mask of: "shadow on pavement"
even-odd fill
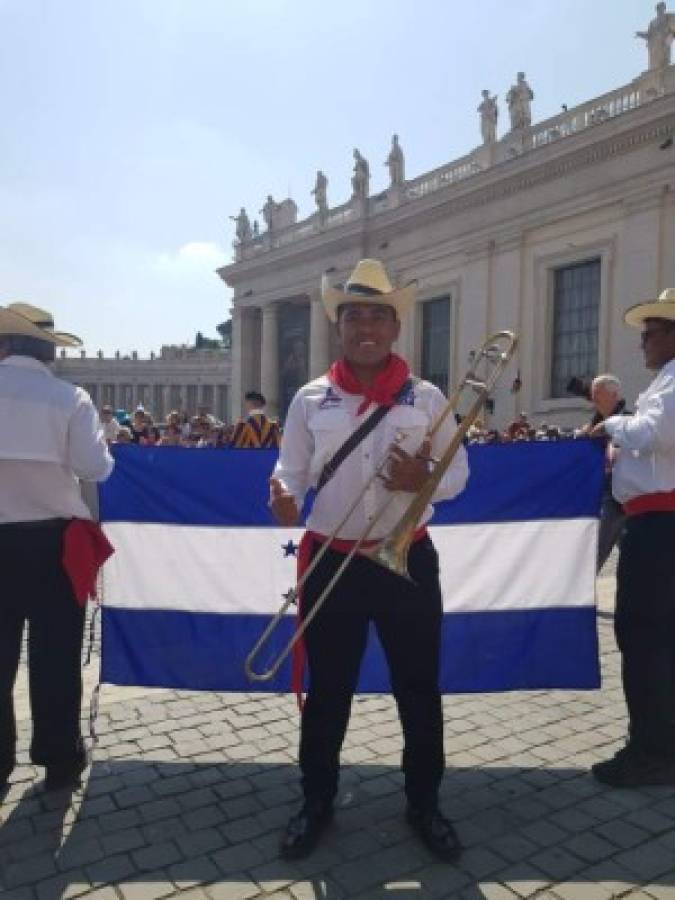
[[[145,896],[162,896],[202,885],[212,898],[251,898],[264,893],[331,900],[346,897],[487,897],[494,884],[517,885],[521,897],[561,883],[579,886],[605,884],[620,894],[635,885],[675,885],[675,789],[665,788],[613,792],[599,785],[581,769],[496,767],[448,769],[443,788],[443,807],[455,822],[467,850],[458,866],[437,865],[405,825],[401,774],[394,766],[354,765],[344,767],[335,823],[310,859],[288,865],[277,856],[279,832],[298,802],[297,769],[289,764],[230,763],[215,765],[130,760],[95,763],[82,792],[47,794],[30,782],[14,784],[0,806],[0,879],[3,900],[33,896],[48,898],[85,892],[101,885],[129,885],[146,886]]]

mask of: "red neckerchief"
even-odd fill
[[[390,354],[387,364],[376,376],[372,385],[368,386],[362,384],[355,376],[346,360],[340,359],[332,364],[327,374],[330,381],[335,385],[350,394],[362,395],[364,399],[356,412],[359,416],[367,409],[371,402],[385,406],[392,406],[396,396],[409,376],[409,367],[403,359],[395,354]]]

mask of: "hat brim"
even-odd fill
[[[624,319],[625,323],[633,327],[641,327],[645,320],[651,318],[658,318],[671,320],[675,320],[675,302],[652,301],[650,302],[637,304],[627,310],[624,315]]]
[[[376,305],[389,306],[394,308],[398,321],[402,321],[414,303],[416,292],[416,286],[412,285],[384,294],[361,294],[354,292],[347,292],[331,286],[323,275],[322,284],[322,298],[325,310],[331,322],[336,323],[338,319],[338,310],[340,306],[349,303],[365,303]]]
[[[0,308],[0,335],[13,335],[30,337],[60,346],[69,347],[81,347],[82,341],[77,336],[62,332],[57,332],[42,328],[34,324],[27,318],[6,308]]]
[[[52,334],[56,340],[54,342],[60,346],[73,347],[79,347],[82,345],[82,341],[78,336],[63,332],[50,332],[46,330],[43,330],[43,334]]]

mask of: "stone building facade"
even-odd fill
[[[675,284],[675,66],[670,64],[670,36],[675,30],[675,17],[669,14],[666,22],[640,36],[664,42],[661,56],[650,51],[650,67],[628,84],[546,120],[533,123],[530,105],[535,93],[522,72],[507,95],[510,129],[499,138],[496,133],[495,99],[486,91],[479,109],[482,144],[463,158],[406,181],[400,154],[388,190],[370,197],[367,179],[355,169],[353,198],[335,209],[326,206],[326,180],[322,181],[315,214],[303,221],[275,220],[273,199],[265,233],[240,227],[234,262],[219,270],[220,277],[234,289],[232,353],[232,414],[238,415],[245,390],[261,389],[273,411],[283,415],[293,391],[306,380],[325,371],[335,352],[335,339],[320,302],[320,276],[326,271],[335,284],[345,280],[359,257],[380,257],[400,285],[416,278],[419,288],[416,307],[403,326],[398,348],[416,371],[446,389],[456,383],[466,369],[469,353],[494,331],[512,328],[521,338],[512,370],[495,392],[492,425],[503,426],[522,408],[536,420],[571,425],[588,418],[588,405],[565,391],[570,377],[612,371],[621,378],[630,401],[646,382],[637,333],[622,324],[624,309]]]
[[[231,417],[230,402],[231,365],[229,349],[199,349],[192,347],[164,346],[159,354],[143,359],[135,352],[128,356],[104,357],[102,353],[92,357],[83,352],[78,356],[67,356],[64,351],[54,364],[55,375],[85,388],[98,408],[107,404],[116,409],[131,411],[141,404],[151,412],[156,421],[164,420],[168,412],[175,409],[194,415],[200,407],[205,407],[220,420],[229,422]]]

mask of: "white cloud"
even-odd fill
[[[157,272],[170,274],[174,276],[192,276],[201,271],[212,279],[213,270],[225,264],[226,260],[224,250],[214,242],[190,241],[172,253],[161,253],[155,259],[151,267]]]

